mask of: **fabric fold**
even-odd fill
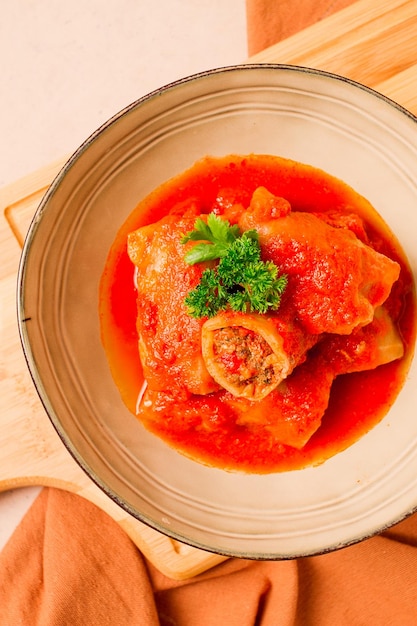
[[[388,624],[392,626],[414,626],[417,606],[417,515],[412,516],[380,535],[332,553],[288,561],[255,561],[231,559],[189,580],[175,581],[166,577],[148,562],[116,522],[94,504],[76,495],[54,488],[44,488],[0,555],[0,626],[52,626],[56,625],[87,626],[125,624],[131,626],[291,626],[367,626],[371,624]]]
[[[67,624],[75,626],[128,624],[134,626],[155,626],[159,624],[145,560],[131,541],[115,521],[94,505],[79,496],[53,488],[44,488],[7,544],[0,555],[0,626],[43,626]]]

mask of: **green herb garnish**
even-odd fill
[[[185,261],[190,265],[219,259],[219,263],[213,268],[205,269],[197,286],[189,292],[185,300],[190,314],[194,317],[212,317],[222,310],[229,309],[239,312],[249,312],[266,313],[269,309],[278,310],[282,295],[287,285],[287,275],[279,275],[277,266],[271,261],[262,261],[258,234],[256,230],[249,230],[242,233],[237,225],[231,226],[229,222],[210,213],[206,221],[197,217],[193,231],[188,232],[182,239],[182,244],[191,241],[200,241],[185,254]]]

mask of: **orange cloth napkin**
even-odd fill
[[[185,582],[176,582],[167,578],[148,562],[118,525],[96,506],[77,496],[57,489],[45,488],[35,502],[0,555],[0,626],[250,626],[415,626],[417,622],[417,515],[413,516],[381,535],[334,553],[292,561],[272,562],[230,559],[209,571]],[[252,54],[349,4],[353,0],[247,0],[249,50]]]
[[[291,561],[273,562],[258,562],[230,559],[209,571],[182,583],[168,579],[147,562],[128,537],[107,514],[78,496],[56,489],[44,488],[0,555],[0,626],[13,626],[259,626],[415,626],[417,622],[417,516],[413,516],[381,535],[334,553]]]

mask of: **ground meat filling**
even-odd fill
[[[259,334],[240,326],[228,326],[214,331],[213,351],[216,364],[221,368],[226,378],[234,385],[243,387],[249,384],[253,383],[257,386],[271,385],[277,377],[274,366],[275,358],[272,349],[265,339]]]

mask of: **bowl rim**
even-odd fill
[[[48,417],[66,449],[89,478],[114,502],[134,518],[161,533],[190,546],[227,557],[236,557],[257,560],[278,560],[324,554],[360,542],[388,529],[394,524],[405,519],[417,511],[417,503],[414,509],[402,514],[394,521],[355,538],[326,547],[321,550],[306,551],[290,557],[277,555],[221,550],[191,539],[144,516],[115,492],[109,485],[93,472],[68,435],[48,400],[48,396],[39,378],[25,329],[24,296],[26,263],[29,250],[36,235],[36,231],[50,200],[71,168],[98,137],[127,114],[153,99],[191,82],[198,81],[214,75],[246,71],[250,72],[259,70],[292,72],[322,77],[333,81],[340,82],[363,91],[384,102],[414,122],[417,122],[417,116],[403,106],[376,90],[350,78],[335,73],[300,65],[272,63],[243,63],[209,69],[180,78],[155,89],[130,103],[109,118],[87,137],[65,162],[51,183],[41,200],[32,219],[23,244],[17,275],[17,289],[16,296],[18,329],[21,345],[28,369],[38,395]]]

